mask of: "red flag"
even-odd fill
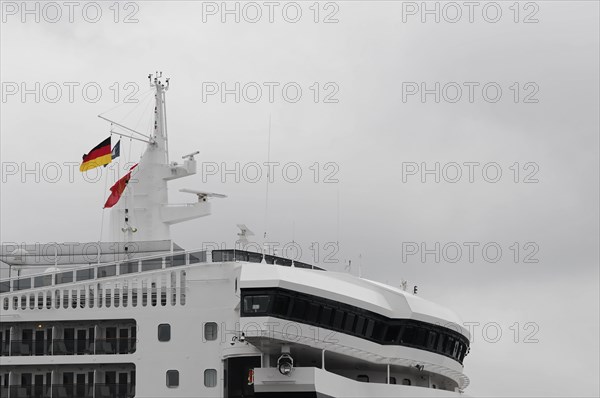
[[[136,163],[135,165],[131,167],[129,172],[115,183],[110,189],[111,193],[104,206],[104,208],[112,208],[116,204],[117,204],[125,189],[130,180],[132,171],[137,165]]]

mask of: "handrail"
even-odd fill
[[[21,276],[15,276],[8,278],[0,279],[0,294],[12,293],[65,285],[73,283],[95,280],[170,268],[210,262],[245,262],[260,263],[264,261],[268,264],[324,271],[324,269],[305,263],[294,260],[262,253],[233,249],[224,249],[208,251],[197,250],[165,252],[148,256],[96,264],[75,266],[46,272],[47,271]],[[176,265],[175,257],[183,257],[183,261],[178,260]],[[158,262],[152,263],[153,260],[162,260]]]

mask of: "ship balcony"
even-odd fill
[[[353,397],[377,397],[386,398],[406,396],[417,397],[454,397],[461,396],[459,390],[451,391],[404,384],[395,384],[395,379],[390,377],[385,382],[369,382],[368,376],[363,376],[357,381],[323,369],[312,367],[296,367],[287,375],[281,374],[277,368],[254,368],[254,390],[257,397],[263,397],[294,395],[310,396]]]
[[[0,398],[133,398],[136,393],[136,386],[135,365],[130,363],[114,364],[40,365],[28,365],[8,366],[0,368]]]
[[[2,356],[35,356],[58,355],[101,355],[124,354],[131,354],[135,352],[137,339],[127,338],[125,339],[122,338],[118,339],[97,339],[94,341],[89,341],[57,339],[50,341],[35,341],[14,340],[10,342],[10,349],[6,344],[2,350]]]
[[[0,356],[5,357],[98,355],[133,354],[137,347],[137,326],[135,320],[122,320],[86,321],[74,321],[41,323],[25,322],[3,322],[0,326]]]
[[[57,384],[50,386],[34,386],[36,385],[0,387],[0,397],[5,398],[131,398],[135,397],[135,385],[127,384]]]

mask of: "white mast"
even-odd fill
[[[168,142],[166,119],[165,94],[169,87],[169,78],[162,82],[162,71],[154,76],[149,74],[150,86],[155,88],[154,126],[149,142],[137,166],[132,172],[131,179],[119,202],[111,211],[111,241],[145,241],[170,240],[170,225],[208,215],[211,211],[208,197],[224,197],[224,195],[217,195],[195,191],[191,191],[199,197],[197,202],[177,205],[168,203],[168,192],[167,181],[175,179],[185,177],[195,174],[197,165],[193,154],[184,156],[184,165],[179,165],[175,162],[169,163]]]

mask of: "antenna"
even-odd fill
[[[401,287],[403,291],[406,291],[407,289],[407,284],[408,282],[406,280],[402,279],[401,282]]]
[[[190,160],[194,160],[194,156],[199,154],[200,152],[201,151],[196,151],[187,155],[182,156],[182,159],[186,159],[192,161]]]
[[[238,242],[240,243],[240,247],[245,247],[249,242],[247,238],[247,237],[256,235],[244,224],[237,224],[237,226],[240,230],[241,231],[237,234],[238,238]]]
[[[271,177],[269,173],[270,169],[270,163],[271,141],[271,113],[269,116],[268,143],[267,160],[268,167],[267,172],[266,192],[265,201],[265,229],[263,238],[265,239],[267,238],[268,224],[268,215],[269,195],[269,191],[270,179]]]

